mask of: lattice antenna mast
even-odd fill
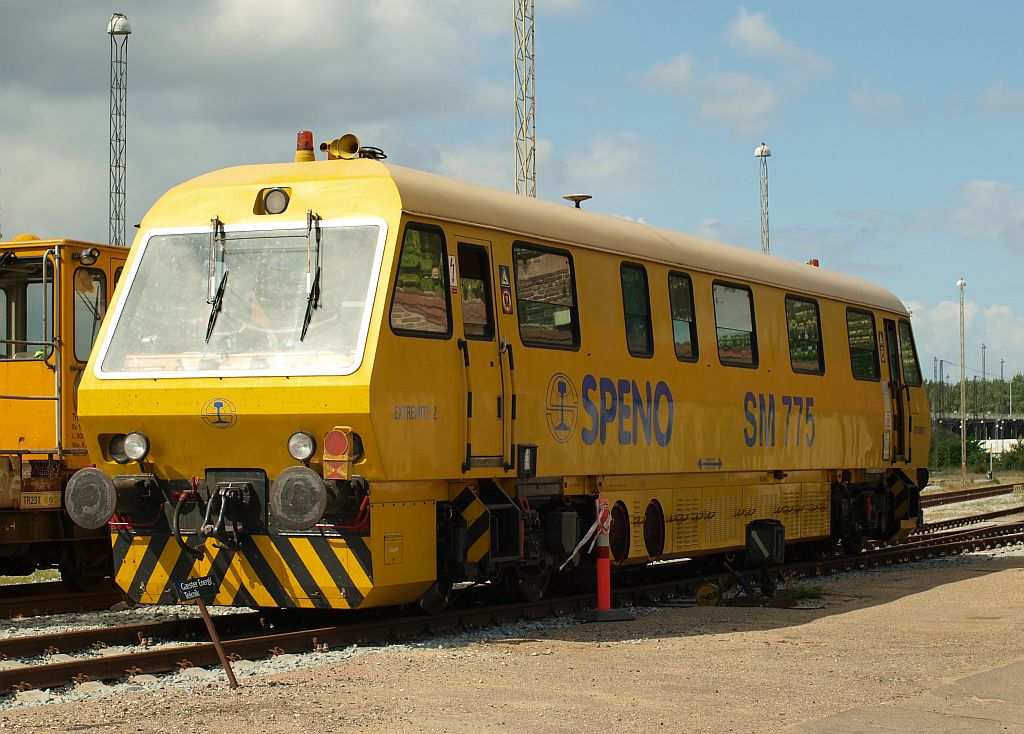
[[[768,203],[768,177],[767,158],[771,156],[771,150],[762,142],[755,150],[755,157],[759,158],[760,182],[761,226],[761,230],[762,250],[765,254],[769,253],[769,226]]]
[[[515,147],[516,193],[536,197],[536,150],[534,44],[534,0],[513,0],[515,5],[515,81],[516,87],[515,116],[516,132]]]
[[[128,36],[133,32],[126,16],[115,12],[108,23],[107,32],[110,36],[110,91],[109,190],[109,242],[117,246],[125,246],[126,154],[127,55]]]

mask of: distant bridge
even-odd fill
[[[1024,416],[1018,414],[1010,415],[994,415],[990,414],[983,416],[966,416],[966,437],[979,440],[1000,439],[1024,439]],[[961,420],[959,414],[943,413],[933,415],[933,424],[959,435],[961,431]]]

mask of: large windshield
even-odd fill
[[[380,256],[382,226],[375,224],[339,227],[323,226],[320,247],[319,299],[309,297],[316,269],[316,238],[307,236],[307,228],[241,232],[230,230],[211,247],[211,232],[155,234],[147,242],[101,358],[101,374],[208,373],[219,375],[254,372],[291,374],[348,373],[359,367]],[[222,296],[219,305],[211,303],[211,261]],[[303,336],[303,325],[309,311],[309,323]]]

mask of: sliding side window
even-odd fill
[[[921,386],[922,378],[911,328],[910,322],[905,320],[899,320],[899,338],[904,380],[908,386]]]
[[[789,342],[792,368],[794,372],[822,375],[825,371],[819,309],[816,300],[787,295],[785,301]]]
[[[443,234],[439,228],[425,225],[410,224],[405,231],[390,313],[391,328],[396,334],[436,338],[447,338],[451,332],[450,304],[447,277],[448,271],[445,260],[445,244]]]
[[[623,262],[620,269],[620,275],[625,322],[626,340],[629,353],[637,357],[651,357],[654,352],[648,286],[646,271],[643,266]]]
[[[696,361],[698,357],[698,348],[692,282],[689,275],[672,271],[668,276],[670,304],[675,354],[678,359],[684,361]]]
[[[757,367],[758,357],[752,290],[746,286],[715,281],[713,288],[719,359],[723,365],[746,367]]]
[[[870,312],[849,308],[847,312],[848,335],[851,359],[852,373],[856,379],[867,380],[880,380],[880,373],[874,316]]]
[[[514,273],[520,334],[523,344],[530,346],[563,349],[575,349],[579,347],[579,330],[572,257],[566,252],[523,243],[516,243],[513,248]]]

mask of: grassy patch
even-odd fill
[[[0,576],[0,585],[6,585],[30,583],[39,583],[57,581],[61,581],[61,576],[59,571],[55,569],[47,569],[45,570],[38,570],[27,576]]]
[[[806,599],[822,599],[824,592],[823,586],[803,586],[778,590],[775,595],[779,597],[791,598],[799,600]]]

